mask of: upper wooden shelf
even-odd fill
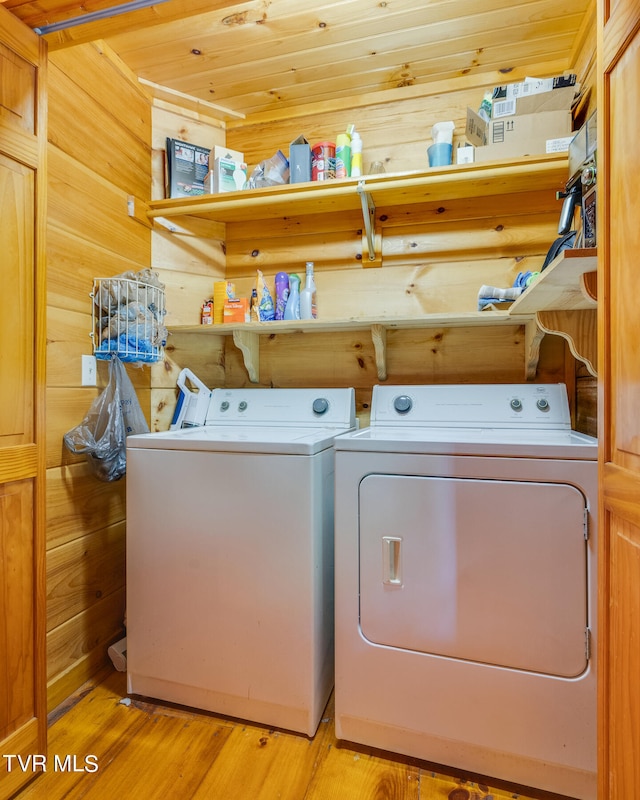
[[[565,338],[574,356],[585,364],[591,374],[597,378],[597,248],[584,249],[569,249],[561,252],[541,274],[537,279],[513,304],[509,310],[509,315],[516,319],[529,320],[534,316],[539,334],[527,337],[529,363],[534,364],[537,360],[540,340],[544,333],[553,333]]]
[[[398,206],[424,202],[507,194],[518,194],[533,190],[548,189],[554,192],[563,186],[567,177],[567,154],[522,157],[515,161],[488,162],[433,168],[418,172],[378,174],[320,182],[292,184],[189,198],[177,198],[151,201],[145,213],[149,219],[190,215],[224,223],[273,219],[288,215],[301,215],[340,212],[362,209],[362,195],[375,206]]]
[[[597,271],[597,248],[569,249],[562,251],[540,275],[537,279],[512,305],[509,314],[532,314],[540,311],[589,309],[597,307],[597,300],[593,293],[593,281],[590,276]]]

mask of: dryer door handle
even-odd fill
[[[383,583],[384,585],[402,586],[402,570],[401,547],[402,537],[382,536]]]

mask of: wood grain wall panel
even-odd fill
[[[131,193],[128,187],[119,187],[109,183],[68,155],[54,147],[50,147],[49,152],[49,224],[71,235],[85,238],[101,248],[127,254],[134,263],[148,266],[150,262],[150,239],[148,230],[127,215],[127,196]],[[96,263],[96,273],[101,272],[100,263]]]
[[[48,670],[49,679],[48,690],[48,706],[50,710],[64,700],[107,662],[106,651],[110,643],[119,639],[123,634],[123,622],[125,610],[125,592],[124,588],[105,597],[61,625],[53,629],[47,636]]]
[[[112,121],[114,130],[119,128],[127,140],[138,140],[142,149],[138,151],[138,156],[143,152],[148,152],[148,144],[151,110],[145,91],[137,80],[104,41],[95,41],[69,50],[50,51],[50,59],[54,67],[67,81],[71,81],[86,92],[88,97],[102,115]],[[57,112],[54,121],[64,124],[64,117],[56,116],[64,113],[64,107],[69,105],[69,98],[65,98]],[[144,162],[142,160],[135,169],[144,173]],[[114,91],[116,90],[120,103],[113,103]],[[105,140],[101,135],[100,146],[104,146]],[[123,82],[123,76],[128,79]]]
[[[209,332],[201,334],[185,334],[175,333],[169,336],[166,351],[168,358],[177,368],[188,367],[210,387],[223,386],[225,381],[225,346],[226,336],[214,336]],[[172,383],[165,384],[166,388],[175,387],[175,378]],[[156,382],[156,386],[161,386],[160,382]]]
[[[113,92],[117,71],[112,62],[100,54],[93,45],[85,45],[75,54],[61,52],[51,56],[51,81],[49,127],[49,143],[113,186],[127,187],[128,192],[139,197],[150,197],[151,184],[148,166],[150,161],[150,148],[148,140],[151,112],[138,87],[131,82],[121,83],[117,105],[113,103]]]
[[[85,461],[76,464],[49,469],[47,473],[47,547],[48,551],[92,533],[109,528],[125,520],[126,493],[126,480],[104,483],[96,480]]]
[[[47,591],[48,631],[68,620],[102,598],[124,588],[125,582],[125,522],[121,521],[112,526],[106,527],[49,550],[47,556]]]
[[[529,269],[539,269],[557,229],[557,216],[546,215],[527,219],[518,217],[498,222],[494,219],[469,221],[461,230],[460,223],[444,221],[435,223],[381,228],[381,250],[383,267],[414,264],[426,258],[441,261],[474,259],[479,265],[485,259],[501,257],[506,260],[521,259],[533,256]],[[227,278],[231,280],[255,274],[256,269],[273,273],[282,270],[289,272],[303,271],[306,260],[315,260],[317,274],[326,269],[355,271],[367,266],[366,244],[362,235],[362,220],[354,220],[354,227],[347,231],[327,231],[321,234],[290,235],[280,240],[270,237],[262,238],[257,232],[250,238],[227,241]],[[481,279],[480,284],[489,282]]]
[[[81,422],[108,379],[108,363],[98,362],[98,387],[81,387],[81,355],[91,353],[91,297],[93,279],[148,268],[151,263],[151,231],[127,215],[128,194],[150,195],[151,105],[136,81],[100,48],[89,45],[51,55],[49,153],[49,190],[48,227],[52,243],[48,271],[47,426],[48,585],[49,605],[47,644],[48,660],[48,702],[51,709],[108,661],[107,646],[121,636],[124,610],[124,566],[125,482],[101,483],[90,471],[83,456],[71,454],[63,444],[63,434]],[[145,414],[150,413],[150,368],[127,367]]]
[[[225,248],[224,241],[225,235],[224,226],[192,217],[182,220],[167,220],[165,228],[161,219],[156,221],[153,232],[152,259],[154,269],[168,269],[196,275],[198,274],[216,279],[225,278]]]
[[[579,369],[576,378],[577,408],[575,425],[576,429],[584,433],[597,437],[597,379],[586,373],[586,367],[584,371]]]
[[[201,308],[204,301],[213,297],[214,281],[224,279],[213,272],[209,275],[195,274],[190,274],[174,270],[162,270],[160,274],[166,288],[166,305],[167,311],[165,319],[166,326],[187,325],[199,325],[201,320]]]
[[[63,309],[87,314],[91,314],[91,303],[89,295],[95,277],[110,277],[131,270],[135,272],[140,269],[140,263],[128,256],[127,252],[118,252],[104,247],[86,238],[86,231],[73,232],[50,226],[48,232],[47,254],[48,264],[48,286],[47,297],[48,305]]]

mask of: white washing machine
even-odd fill
[[[332,689],[334,671],[333,588],[334,436],[355,427],[354,389],[215,389],[212,393],[205,426],[127,437],[127,667],[129,692],[313,735]]]
[[[461,386],[375,386],[370,427],[336,438],[336,675],[335,704],[337,737],[492,777],[585,800],[596,798],[596,598],[597,440],[571,430],[568,402],[564,385],[465,385]]]

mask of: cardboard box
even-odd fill
[[[572,116],[570,110],[548,111],[496,119],[486,122],[471,109],[467,109],[466,138],[476,146],[475,157],[476,162],[529,155],[538,155],[548,152],[547,141],[570,137],[572,130]]]
[[[249,302],[248,298],[239,298],[237,299],[227,299],[224,304],[223,315],[223,323],[242,323],[250,321]]]
[[[568,87],[541,94],[535,94],[518,98],[514,100],[494,101],[492,119],[498,119],[513,116],[520,116],[548,111],[570,110],[575,98],[575,91],[573,87]]]
[[[244,186],[246,179],[246,164],[233,160],[225,158],[216,158],[214,164],[213,169],[210,169],[205,179],[205,192],[209,194],[241,190]]]
[[[225,146],[215,145],[214,146],[211,151],[210,158],[212,163],[219,158],[223,158],[242,163],[244,162],[244,153],[230,149]]]
[[[499,117],[535,113],[539,111],[570,110],[580,85],[576,83],[576,76],[573,74],[568,76],[562,76],[546,79],[527,79],[523,82],[511,84],[494,88],[492,94],[492,119]]]
[[[289,167],[290,171],[289,182],[292,183],[311,181],[312,156],[310,146],[308,142],[303,136],[300,136],[291,143],[289,149]]]

